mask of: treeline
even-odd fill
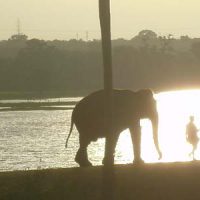
[[[14,35],[6,41],[0,41],[0,92],[59,92],[70,93],[73,91],[91,91],[99,89],[103,87],[103,72],[102,67],[101,44],[100,40],[87,41],[77,40],[61,41],[57,40],[51,41],[46,41],[35,39],[28,40],[26,35]],[[200,86],[200,38],[190,38],[186,36],[176,39],[171,35],[161,37],[151,30],[143,30],[136,36],[130,40],[118,39],[113,41],[113,70],[114,86],[120,88],[129,88],[134,90],[142,88],[152,88],[158,90],[193,86],[197,87]]]

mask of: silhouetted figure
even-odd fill
[[[131,135],[133,145],[134,159],[134,163],[142,163],[140,152],[141,139],[140,126],[140,119],[147,118],[151,120],[152,124],[154,144],[160,159],[162,156],[159,146],[158,139],[158,116],[155,99],[154,99],[152,91],[148,89],[135,92],[128,90],[118,90],[114,89],[113,92],[113,130],[111,133],[105,123],[105,119],[104,110],[106,102],[105,101],[105,91],[103,90],[97,91],[89,95],[81,100],[75,107],[72,113],[70,133],[69,134],[66,141],[66,145],[71,134],[74,123],[79,133],[79,140],[80,146],[75,158],[75,161],[82,167],[90,166],[93,165],[89,162],[87,152],[87,146],[91,143],[89,142],[95,141],[99,138],[106,138],[105,150],[105,154],[103,164],[114,165],[114,153],[118,138],[121,132],[126,129],[129,128]]]
[[[190,116],[190,122],[187,124],[186,129],[186,138],[189,143],[193,146],[192,152],[189,155],[193,157],[193,161],[195,159],[194,156],[195,152],[197,148],[197,146],[199,139],[197,134],[198,130],[194,123],[194,116]]]

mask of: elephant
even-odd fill
[[[72,132],[74,123],[79,133],[79,142],[80,146],[77,152],[75,157],[75,161],[82,167],[86,167],[92,165],[88,159],[87,150],[87,146],[91,143],[89,142],[95,141],[99,138],[105,138],[105,153],[103,161],[104,165],[110,166],[114,165],[114,155],[115,149],[120,133],[124,130],[128,128],[130,132],[132,140],[134,157],[134,163],[143,163],[140,154],[141,138],[141,134],[140,119],[149,118],[152,124],[154,144],[160,160],[162,156],[158,141],[158,114],[156,106],[156,100],[154,99],[152,90],[146,89],[139,90],[135,92],[128,90],[112,89],[112,132],[105,124],[105,90],[100,90],[92,93],[81,100],[77,103],[73,110],[71,118],[71,125],[69,134],[66,141],[66,148],[70,136]]]

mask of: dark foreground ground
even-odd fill
[[[94,200],[103,199],[124,200],[128,199],[133,200],[192,200],[200,200],[200,162],[192,162],[190,163],[148,164],[140,166],[127,165],[115,166],[113,178],[109,171],[105,172],[102,167],[80,168],[58,169],[52,169],[33,171],[21,171],[0,173],[0,199],[3,200],[38,200],[42,199],[53,200],[58,200],[62,199],[71,200]],[[113,188],[113,198],[109,197],[109,193],[106,193]]]

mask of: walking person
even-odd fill
[[[192,146],[192,150],[190,154],[188,155],[192,156],[193,160],[195,160],[194,155],[197,148],[198,143],[199,139],[197,133],[199,131],[194,123],[194,116],[190,116],[189,120],[190,118],[190,120],[186,127],[186,139]]]

